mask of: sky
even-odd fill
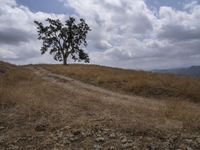
[[[43,22],[46,18],[60,19],[61,21],[65,21],[71,16],[85,19],[92,30],[89,33],[87,39],[88,45],[85,49],[89,55],[92,63],[102,65],[134,69],[142,69],[147,70],[186,67],[200,65],[200,0],[0,0],[0,60],[2,60],[17,64],[53,63],[58,63],[47,53],[41,56],[40,49],[43,43],[37,39],[37,32],[36,27],[33,21],[36,20]]]

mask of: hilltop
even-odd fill
[[[0,62],[0,79],[1,83],[0,94],[0,149],[7,149],[88,149],[179,149],[199,149],[200,145],[199,128],[200,128],[199,89],[200,82],[198,78],[184,77],[173,75],[119,69],[93,65],[70,65],[66,66],[60,65],[39,65],[17,66],[2,62]]]
[[[199,101],[200,95],[200,78],[187,77],[170,74],[156,73],[144,71],[140,71],[123,69],[109,67],[94,65],[81,65],[73,64],[68,66],[58,65],[40,65],[44,68],[52,72],[74,78],[75,79],[97,86],[117,92],[131,95],[135,95],[145,97],[151,97],[159,99],[166,98],[178,98],[185,99],[193,101]]]

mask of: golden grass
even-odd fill
[[[52,72],[68,76],[82,81],[88,83],[103,87],[112,90],[125,93],[142,96],[148,97],[165,98],[181,98],[186,99],[197,102],[200,100],[200,78],[184,77],[175,75],[154,73],[141,71],[128,70],[113,68],[94,65],[70,65],[66,66],[62,65],[41,65],[45,68]]]
[[[200,110],[198,104],[187,101],[183,101],[180,99],[174,99],[162,102],[166,105],[159,108],[144,107],[136,105],[130,101],[106,101],[101,99],[99,95],[79,95],[79,93],[69,91],[60,86],[54,84],[41,79],[28,70],[22,67],[10,66],[6,64],[8,69],[2,74],[0,74],[1,83],[0,94],[0,122],[8,126],[8,130],[5,134],[13,137],[21,135],[32,135],[37,134],[34,129],[39,124],[46,125],[46,130],[47,134],[55,130],[69,125],[73,128],[90,128],[96,125],[100,125],[110,129],[122,132],[137,132],[147,134],[151,134],[153,133],[147,131],[176,133],[173,131],[198,132],[200,128]],[[104,82],[101,86],[105,87],[111,83],[111,87],[106,87],[114,90],[120,90],[125,88],[123,87],[118,87],[116,81],[128,80],[136,78],[138,79],[131,84],[138,82],[142,79],[138,74],[142,74],[143,78],[150,82],[150,79],[155,80],[154,74],[141,72],[134,72],[126,70],[103,68],[96,66],[81,66],[77,65],[63,66],[56,65],[54,66],[46,66],[44,67],[55,72],[59,69],[58,73],[66,74],[84,81],[87,82],[99,85],[96,80]],[[93,148],[91,143],[91,139],[85,142],[85,146],[89,149]],[[167,77],[172,77],[172,81],[176,79],[182,81],[184,78],[173,76],[164,75]],[[156,73],[156,79],[159,77],[161,84],[163,81],[163,76]],[[171,86],[178,86],[178,83],[168,83],[167,89]],[[189,81],[193,82],[198,79],[186,78],[189,85]],[[158,81],[151,81],[156,85]],[[15,138],[10,138],[10,141],[15,140]],[[35,144],[41,145],[41,141]],[[109,83],[105,83],[107,81],[111,80]],[[103,69],[104,73],[100,73]],[[129,82],[124,82],[129,85]],[[91,71],[87,71],[88,68]],[[100,77],[101,74],[104,77]],[[123,83],[121,86],[125,86]],[[45,141],[45,136],[43,140]]]

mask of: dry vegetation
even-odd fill
[[[105,138],[105,141],[100,144],[103,148],[107,149],[112,146],[119,150],[121,146],[121,136],[126,137],[136,143],[136,149],[145,149],[153,143],[162,149],[162,143],[167,142],[171,145],[177,148],[185,139],[181,138],[182,135],[193,136],[199,134],[200,124],[200,112],[199,105],[188,101],[184,101],[180,99],[163,101],[163,107],[154,108],[135,105],[130,101],[120,100],[122,101],[106,101],[101,99],[101,95],[89,94],[81,94],[76,91],[69,91],[61,86],[45,81],[38,77],[29,70],[24,68],[0,62],[0,79],[1,83],[0,90],[0,149],[51,149],[55,148],[60,149],[64,149],[70,147],[74,148],[93,149],[95,145],[100,143],[94,141],[99,134]],[[102,86],[111,89],[131,93],[148,96],[155,96],[149,91],[145,92],[143,88],[147,88],[150,84],[153,89],[160,84],[159,88],[173,89],[171,87],[176,87],[179,92],[187,91],[190,86],[195,92],[190,91],[184,94],[184,98],[190,98],[189,95],[193,94],[194,100],[198,99],[198,92],[196,91],[199,87],[199,79],[179,78],[175,76],[163,75],[155,75],[150,73],[138,72],[100,67],[94,66],[82,66],[76,65],[64,67],[59,65],[49,66],[44,67],[57,73],[69,75],[80,80]],[[70,141],[72,132],[78,137],[78,140]],[[115,133],[117,136],[113,139],[109,138],[109,133]],[[85,136],[76,135],[78,131],[84,132]],[[172,136],[174,136],[178,139],[170,142]],[[165,96],[169,96],[166,91],[162,91]],[[196,148],[200,145],[193,145],[191,147]],[[164,82],[163,76],[166,76],[166,81]],[[192,86],[190,82],[196,84]],[[176,97],[181,97],[177,93]],[[134,91],[134,87],[138,90]],[[129,86],[134,86],[128,89]],[[181,83],[174,83],[178,81]],[[187,82],[188,86],[185,85]]]
[[[179,76],[170,74],[163,74],[140,71],[137,71],[121,69],[107,67],[92,65],[70,65],[66,66],[60,65],[41,65],[45,68],[55,73],[66,75],[84,82],[96,85],[101,87],[119,92],[123,92],[129,94],[143,96],[147,97],[164,98],[178,98],[190,100],[196,102],[200,101],[200,78],[184,77]]]

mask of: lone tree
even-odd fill
[[[58,19],[55,20],[53,19],[48,18],[44,21],[47,21],[49,25],[45,26],[41,22],[35,21],[33,22],[37,25],[38,35],[38,39],[43,41],[43,43],[41,49],[41,54],[43,54],[49,50],[49,53],[53,55],[54,59],[57,61],[63,61],[64,66],[65,65],[67,64],[68,57],[70,57],[75,61],[80,61],[84,60],[85,63],[89,63],[89,58],[88,54],[84,52],[83,48],[87,46],[86,37],[87,37],[87,33],[91,30],[89,26],[87,24],[84,19],[80,19],[79,23],[76,22],[75,18],[71,17],[69,17],[69,19],[65,21],[65,25]]]

